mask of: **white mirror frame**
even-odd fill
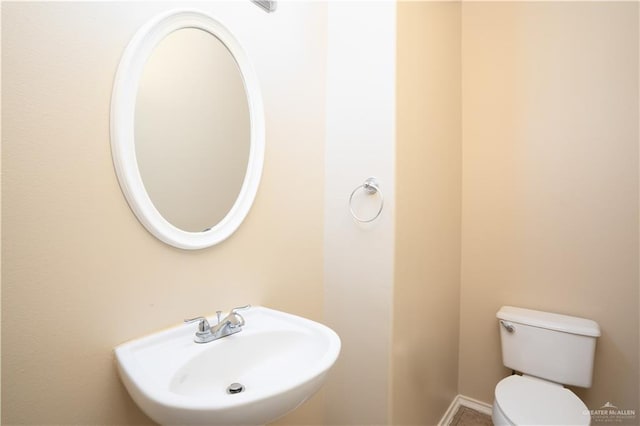
[[[257,76],[243,48],[227,28],[211,16],[195,10],[174,10],[156,17],[139,29],[124,51],[116,73],[112,95],[110,128],[112,157],[120,186],[132,211],[147,230],[163,242],[182,249],[201,249],[217,244],[229,237],[240,225],[247,215],[254,201],[261,178],[265,145],[264,112]],[[235,59],[243,78],[250,113],[250,151],[245,178],[239,194],[233,206],[224,218],[209,230],[202,232],[187,232],[176,227],[167,221],[154,206],[143,184],[136,157],[134,134],[136,97],[139,83],[145,64],[157,45],[172,32],[184,28],[194,28],[203,30],[218,38],[228,49]]]

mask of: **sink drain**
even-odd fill
[[[243,385],[239,383],[233,383],[227,387],[227,393],[232,394],[236,394],[244,391],[245,389],[244,385]]]

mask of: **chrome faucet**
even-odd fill
[[[184,320],[185,323],[190,323],[198,321],[198,330],[197,330],[194,338],[194,342],[199,343],[206,343],[240,332],[245,324],[245,318],[236,311],[250,308],[251,304],[246,306],[238,307],[232,309],[227,316],[222,319],[221,318],[222,311],[217,311],[217,324],[213,328],[205,317],[198,317]]]

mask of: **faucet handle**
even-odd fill
[[[185,319],[184,322],[185,324],[194,322],[199,321],[198,327],[198,331],[201,332],[208,332],[210,329],[210,325],[208,321],[205,317],[200,316],[195,318],[189,319]]]
[[[244,305],[246,306],[237,307],[232,309],[229,313],[229,317],[230,317],[234,316],[235,320],[229,324],[231,328],[241,327],[245,325],[245,322],[244,317],[237,312],[239,310],[244,310],[248,309],[252,306],[250,305]]]
[[[230,314],[234,314],[239,310],[245,310],[250,308],[252,306],[249,304],[247,305],[233,308],[230,312]]]

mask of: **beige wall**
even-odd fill
[[[396,234],[392,366],[392,424],[435,425],[457,393],[460,265],[461,124],[460,59],[460,2],[399,2],[397,18],[397,112],[396,171]]]
[[[598,340],[593,388],[577,391],[590,409],[597,409],[608,401],[624,409],[638,409],[638,111],[638,3],[579,2],[464,3],[462,9],[463,176],[462,183],[462,263],[459,392],[492,403],[494,384],[509,373],[501,364],[498,330],[494,313],[505,304],[587,317],[596,320],[602,328],[602,337]]]
[[[184,318],[248,303],[269,306],[320,320],[323,312],[322,229],[325,54],[326,50],[326,5],[322,3],[290,3],[270,16],[249,2],[219,3],[2,3],[2,157],[3,165],[2,188],[2,424],[144,424],[150,421],[137,409],[117,377],[111,348],[124,341],[180,322]],[[267,149],[263,180],[254,206],[238,232],[219,246],[196,252],[182,251],[158,242],[135,220],[119,188],[111,161],[109,141],[109,107],[114,74],[123,49],[138,27],[156,14],[177,6],[198,7],[215,15],[228,25],[246,48],[261,81],[266,112]],[[281,423],[298,424],[322,423],[323,402],[321,394]]]

